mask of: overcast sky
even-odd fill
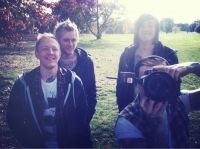
[[[200,19],[200,0],[119,0],[117,1],[125,7],[125,13],[127,17],[128,18],[134,21],[138,16],[144,13],[149,13],[153,15],[159,19],[160,20],[163,18],[172,18],[174,21],[174,23],[191,23],[195,20]]]

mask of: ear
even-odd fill
[[[39,58],[39,54],[37,50],[35,48],[35,56],[38,60]]]

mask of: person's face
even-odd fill
[[[149,20],[145,21],[139,28],[138,35],[140,41],[143,42],[153,42],[154,39],[156,35],[156,22],[153,20]]]
[[[73,54],[76,47],[77,47],[78,39],[78,33],[77,35],[76,31],[65,31],[62,33],[61,34],[59,38],[59,41],[62,52],[64,52],[64,53],[69,55]]]
[[[44,67],[48,69],[51,69],[57,66],[58,64],[59,58],[60,60],[61,53],[60,48],[58,43],[55,39],[49,38],[44,38],[40,43],[37,50],[35,52],[36,57],[40,60],[40,66]]]

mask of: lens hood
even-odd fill
[[[151,99],[157,101],[167,101],[171,103],[172,102],[177,99],[180,93],[180,86],[178,82],[171,77],[168,73],[162,72],[154,72],[147,75],[146,76],[143,81],[143,84],[145,95]]]

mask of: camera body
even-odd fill
[[[161,101],[167,101],[170,103],[174,102],[178,97],[180,94],[180,81],[178,82],[171,77],[168,73],[155,70],[146,70],[144,75],[140,78],[136,78],[135,74],[131,72],[120,72],[120,80],[122,83],[126,83],[134,85],[134,84],[138,83],[142,85],[143,86],[145,95],[150,99],[158,102]]]

